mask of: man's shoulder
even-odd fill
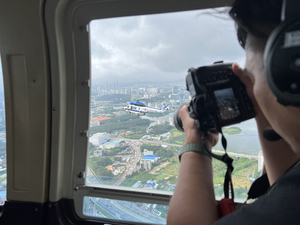
[[[257,201],[251,204],[242,206],[241,209],[221,219],[215,223],[215,225],[228,224],[256,224],[254,225],[263,224],[300,224],[300,218],[299,214],[300,210],[300,166],[297,166],[284,175],[271,187],[264,196],[260,197]]]

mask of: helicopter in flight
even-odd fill
[[[161,108],[150,107],[143,103],[138,100],[135,102],[130,102],[125,108],[124,106],[125,111],[129,112],[130,113],[142,114],[144,115],[149,112],[154,112],[163,113],[167,110],[169,110],[167,105],[166,107],[165,103],[164,106]]]

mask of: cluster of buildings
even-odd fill
[[[106,142],[100,145],[99,144],[99,148],[105,150],[105,149],[109,149],[117,147],[120,147],[120,142],[123,140],[115,140],[111,142]]]
[[[157,188],[159,185],[156,180],[148,180],[144,186],[144,188],[142,182],[143,181],[138,181],[131,187],[135,188],[139,188],[152,189],[157,189]]]
[[[96,133],[89,138],[89,142],[93,144],[96,148],[97,146],[97,150],[94,151],[93,154],[96,157],[103,157],[104,155],[105,150],[117,147],[120,147],[120,142],[122,142],[122,140],[116,140],[109,142],[110,138],[108,133]]]
[[[132,134],[137,134],[142,132],[138,131],[140,132],[136,132],[126,131],[127,132],[123,132],[119,134],[120,136]]]
[[[106,168],[111,171],[114,175],[117,175],[125,171],[125,167],[123,166],[116,166],[119,164],[117,163],[110,166],[107,166]]]
[[[157,123],[159,124],[157,125],[161,125],[166,124],[166,120],[159,119]]]
[[[114,157],[114,161],[119,162],[127,162],[125,163],[131,162],[129,161],[133,158],[130,156],[121,156],[117,155],[115,156]]]

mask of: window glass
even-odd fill
[[[98,198],[86,196],[85,198],[84,196],[83,213],[84,215],[89,216],[106,218],[119,220],[136,222],[140,224],[142,223],[151,224],[166,224],[166,219],[168,208],[168,206],[164,205],[135,202],[116,200],[107,199],[103,198]]]
[[[215,11],[209,10],[194,11],[94,20],[90,24],[91,70],[92,75],[90,136],[89,143],[86,184],[92,186],[111,185],[173,192],[178,178],[179,165],[177,153],[185,140],[185,134],[178,131],[174,128],[173,113],[183,103],[189,101],[190,97],[186,89],[185,79],[188,68],[209,65],[216,61],[237,62],[243,67],[245,58],[245,53],[237,41],[234,23],[229,18],[222,8]],[[224,133],[228,143],[228,150],[234,159],[233,181],[236,192],[236,198],[245,199],[248,190],[252,182],[261,173],[263,161],[255,121],[250,120],[243,123],[224,128]],[[216,196],[222,197],[224,178],[226,167],[224,163],[213,160],[214,182]],[[220,153],[224,150],[219,142],[214,148],[213,152]]]
[[[6,186],[7,182],[6,165],[6,136],[5,117],[5,113],[4,96],[3,75],[1,60],[1,56],[0,59],[0,205],[4,204],[4,202],[6,199]]]

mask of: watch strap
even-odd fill
[[[183,153],[188,152],[194,152],[206,155],[211,158],[211,156],[205,151],[205,147],[202,145],[193,143],[191,144],[183,145],[180,150],[178,154],[179,158],[179,162],[181,159],[181,157]]]

